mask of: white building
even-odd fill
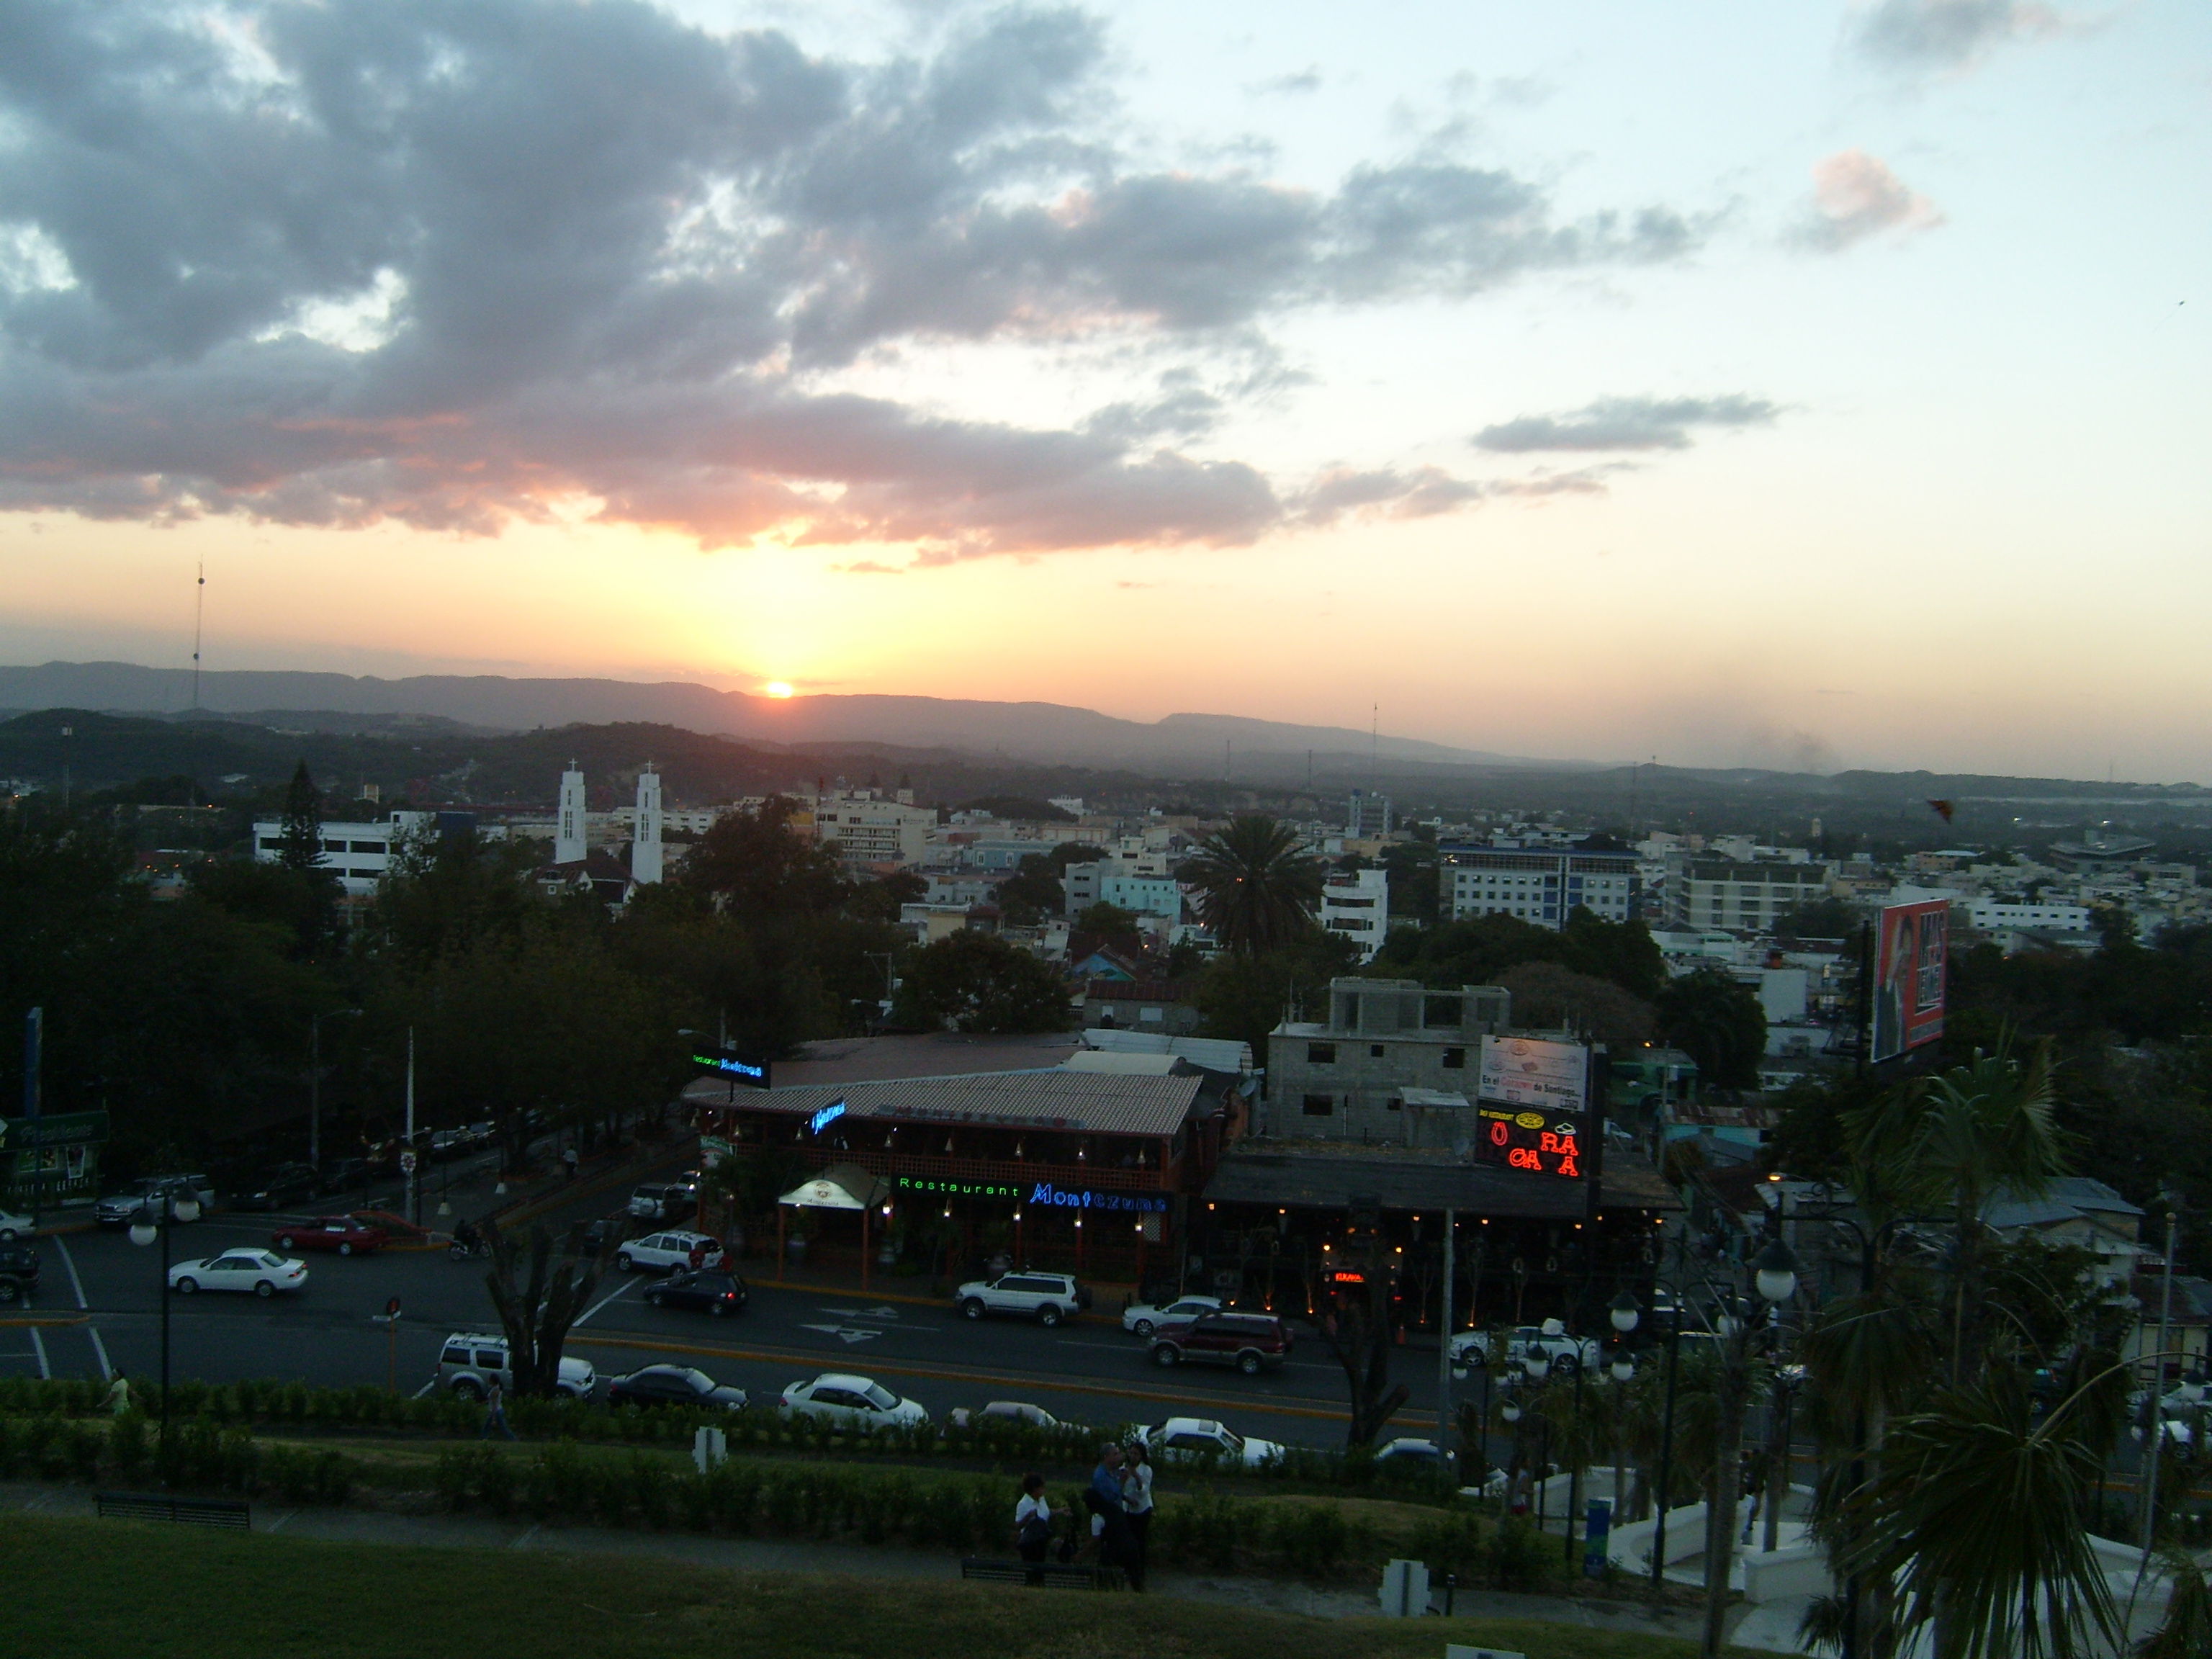
[[[633,880],[641,884],[660,883],[664,872],[660,778],[648,769],[638,776],[635,826],[631,853],[631,873]]]
[[[842,861],[849,867],[886,866],[908,869],[924,863],[930,836],[937,823],[935,811],[882,798],[873,791],[837,792],[820,798],[815,807],[815,830],[818,841],[831,844]]]
[[[1378,793],[1369,793],[1355,788],[1349,798],[1346,832],[1352,839],[1376,839],[1389,836],[1394,828],[1393,805],[1389,798]]]
[[[1100,900],[1140,916],[1180,921],[1183,897],[1179,885],[1170,876],[1109,873],[1099,883]]]
[[[584,775],[573,761],[570,769],[562,774],[560,786],[552,863],[558,865],[579,862],[586,857],[588,848],[586,821],[586,798]]]
[[[1743,860],[1692,854],[1670,860],[1666,896],[1668,925],[1674,929],[1724,928],[1740,932],[1771,933],[1780,915],[1829,896],[1831,872],[1827,864],[1780,858]]]
[[[1371,960],[1384,941],[1389,929],[1389,883],[1387,872],[1377,867],[1351,872],[1332,872],[1324,882],[1320,907],[1320,925],[1328,931],[1348,938],[1359,947],[1361,963]]]
[[[2093,927],[2089,908],[2077,904],[2002,902],[1993,899],[1978,897],[1968,900],[1965,907],[1971,924],[1978,930],[1988,933],[2016,927],[2067,932],[2087,932]]]
[[[343,891],[352,897],[369,895],[391,869],[392,858],[403,851],[410,836],[428,832],[440,815],[425,811],[395,811],[381,821],[327,821],[321,826],[322,847],[319,865],[337,877]],[[257,862],[277,862],[283,851],[283,821],[264,819],[253,823],[255,857]]]
[[[1460,921],[1487,915],[1506,915],[1557,931],[1578,905],[1606,921],[1626,921],[1638,914],[1641,885],[1635,855],[1627,853],[1593,852],[1577,848],[1453,845],[1442,848],[1441,900],[1447,920]]]

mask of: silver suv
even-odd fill
[[[504,1391],[514,1387],[505,1335],[462,1332],[448,1335],[441,1352],[437,1376],[438,1385],[461,1397],[481,1400],[488,1396],[491,1383],[496,1382]],[[588,1360],[565,1356],[560,1362],[556,1393],[586,1401],[593,1398],[598,1381],[595,1367]]]
[[[1090,1301],[1089,1293],[1080,1288],[1073,1276],[1055,1273],[1009,1273],[990,1281],[975,1280],[959,1286],[953,1298],[963,1316],[978,1321],[991,1312],[1033,1317],[1047,1327],[1056,1326],[1064,1318],[1076,1316]]]

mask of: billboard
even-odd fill
[[[1944,899],[1885,907],[1880,913],[1875,948],[1869,1058],[1874,1063],[1894,1058],[1911,1048],[1942,1037],[1944,1028],[1949,902]]]
[[[1589,1051],[1584,1045],[1516,1037],[1485,1036],[1482,1042],[1478,1081],[1476,1162],[1541,1175],[1579,1180],[1588,1174],[1586,1133]]]

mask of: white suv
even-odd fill
[[[441,1386],[464,1398],[485,1399],[494,1381],[510,1392],[514,1386],[505,1335],[462,1332],[447,1336],[440,1356],[437,1381]],[[587,1360],[566,1356],[561,1360],[556,1388],[560,1395],[587,1401],[594,1396],[598,1380],[594,1366]]]
[[[1581,1367],[1595,1367],[1601,1362],[1601,1345],[1594,1339],[1577,1339],[1567,1334],[1562,1322],[1554,1317],[1536,1327],[1522,1326],[1512,1330],[1504,1341],[1504,1365],[1508,1370],[1523,1369],[1531,1356],[1540,1357],[1553,1372],[1570,1373]],[[1453,1335],[1450,1344],[1451,1358],[1455,1364],[1480,1369],[1488,1364],[1491,1335],[1471,1330]]]
[[[623,1243],[617,1250],[616,1265],[624,1273],[643,1269],[668,1272],[692,1267],[694,1250],[701,1251],[700,1267],[712,1267],[721,1264],[724,1247],[720,1240],[701,1233],[678,1231],[658,1233]]]
[[[978,1321],[989,1312],[1030,1316],[1049,1328],[1079,1314],[1089,1299],[1072,1275],[1012,1272],[990,1281],[972,1281],[958,1287],[953,1300],[964,1317]]]

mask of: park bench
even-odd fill
[[[244,1529],[251,1528],[249,1504],[240,1500],[182,1498],[171,1495],[100,1492],[95,1495],[98,1517],[169,1521],[198,1525]]]
[[[1109,1590],[1121,1588],[1127,1581],[1121,1567],[1095,1564],[1039,1563],[966,1558],[960,1562],[963,1580],[1020,1584],[1035,1587]]]

